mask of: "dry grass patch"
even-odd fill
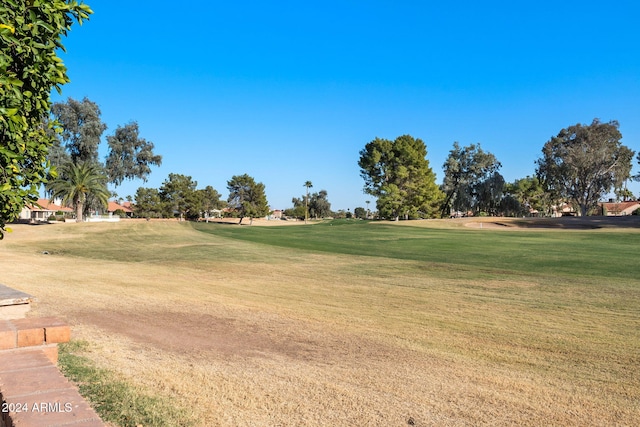
[[[177,223],[115,223],[33,227],[21,226],[0,245],[4,283],[39,297],[35,314],[64,316],[73,326],[74,337],[90,342],[83,354],[100,367],[192,414],[191,423],[204,426],[339,425],[632,425],[640,416],[639,340],[640,318],[635,303],[640,297],[636,287],[597,287],[600,278],[582,279],[559,286],[550,277],[509,272],[498,274],[473,268],[373,257],[316,253],[276,248],[200,233]]]

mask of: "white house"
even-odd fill
[[[59,205],[44,198],[39,198],[37,202],[38,203],[25,205],[20,214],[19,219],[24,220],[44,222],[48,221],[49,217],[56,214],[57,212],[70,213],[74,213],[73,209]]]
[[[635,210],[640,209],[640,201],[627,201],[615,202],[609,201],[611,202],[605,202],[599,203],[602,210],[603,215],[610,216],[621,216],[632,215]]]

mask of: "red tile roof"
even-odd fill
[[[607,210],[611,211],[615,210],[622,211],[635,206],[640,206],[640,202],[638,201],[625,201],[623,202],[603,202],[602,204]]]
[[[625,201],[623,202],[604,202],[600,203],[601,207],[607,211],[607,215],[629,215],[633,213],[636,209],[640,208],[640,201]]]
[[[36,204],[27,204],[27,208],[28,208],[32,211],[51,211],[58,212],[56,211],[69,212],[73,212],[73,209],[55,204],[48,199],[43,198],[39,198]]]
[[[133,211],[132,209],[126,206],[121,205],[114,201],[109,201],[108,203],[108,207],[107,211],[110,212],[114,212],[119,209],[120,209],[126,213],[132,213]]]

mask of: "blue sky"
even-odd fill
[[[375,137],[392,139],[407,133],[426,142],[430,164],[441,184],[442,165],[455,140],[464,145],[479,143],[502,163],[501,172],[507,181],[535,174],[535,163],[545,142],[563,128],[578,123],[590,123],[595,118],[619,121],[624,144],[638,152],[640,145],[640,3],[629,1],[482,1],[348,1],[194,2],[89,0],[94,15],[83,26],[74,26],[64,43],[68,51],[62,55],[72,81],[53,100],[87,97],[100,105],[108,136],[120,125],[137,120],[142,137],[153,142],[164,160],[161,168],[154,168],[147,182],[129,181],[114,190],[122,197],[134,194],[139,186],[159,188],[170,172],[191,175],[201,189],[210,184],[227,199],[226,182],[234,175],[247,173],[264,184],[272,209],[284,209],[305,192],[304,181],[313,181],[312,191],[326,190],[333,209],[353,209],[375,199],[365,194],[357,163],[360,150]],[[640,184],[634,183],[628,188],[640,195]],[[634,173],[640,169],[634,160]]]

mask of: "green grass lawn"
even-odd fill
[[[305,227],[239,227],[216,224],[195,224],[194,229],[219,236],[290,249],[419,261],[427,263],[447,264],[453,268],[481,268],[485,271],[535,273],[541,275],[575,277],[599,277],[608,280],[637,279],[638,251],[640,247],[640,230],[630,230],[547,231],[503,230],[497,231],[462,229],[449,229],[414,227],[400,227],[394,224],[385,224],[356,221],[339,220]]]
[[[192,225],[196,230],[222,237],[257,243],[263,247],[263,251],[277,253],[280,247],[284,258],[294,249],[306,253],[326,253],[370,257],[369,261],[354,268],[352,274],[372,277],[388,276],[392,287],[413,287],[414,291],[402,294],[404,298],[414,298],[413,302],[397,312],[396,317],[413,316],[404,320],[417,326],[440,329],[444,333],[468,334],[481,341],[507,347],[515,345],[549,360],[563,360],[556,366],[564,366],[573,359],[585,369],[593,369],[599,359],[623,359],[608,367],[622,376],[640,353],[640,279],[638,275],[638,250],[640,246],[640,229],[574,230],[483,230],[463,228],[435,228],[341,220],[304,227],[243,227],[207,224]],[[505,354],[490,346],[475,351],[477,356],[502,361]],[[450,294],[445,298],[451,306],[430,307],[430,302],[439,300],[442,292]],[[396,266],[390,275],[388,260],[411,261]],[[436,283],[413,280],[417,274],[436,279]],[[443,310],[422,314],[419,308]],[[459,317],[455,315],[455,304],[459,305]]]

